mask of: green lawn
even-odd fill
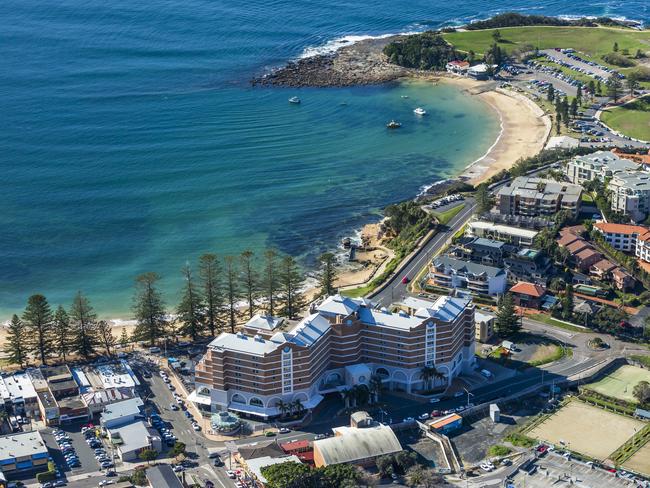
[[[650,30],[640,31],[629,29],[597,27],[599,28],[577,27],[530,26],[530,27],[499,28],[503,40],[499,45],[507,51],[511,51],[515,48],[527,45],[531,45],[540,49],[558,48],[573,48],[590,56],[602,63],[602,56],[612,51],[614,42],[618,43],[620,51],[628,49],[632,55],[639,49],[643,51],[650,51]],[[478,54],[483,54],[494,42],[492,35],[495,29],[473,31],[457,32],[443,34],[444,38],[459,50],[466,52],[472,50]]]
[[[565,329],[566,330],[574,332],[584,332],[589,330],[583,329],[553,318],[548,315],[544,314],[528,314],[527,317],[535,321],[545,323],[545,324]]]
[[[646,97],[618,107],[608,109],[603,112],[600,119],[611,128],[628,136],[646,141],[650,141],[650,97]]]
[[[641,381],[650,381],[650,371],[634,366],[624,365],[597,382],[587,385],[586,388],[593,390],[600,394],[630,402],[637,402],[632,393],[635,385]]]
[[[432,213],[438,220],[442,225],[445,225],[465,207],[464,203],[443,212],[432,211]]]

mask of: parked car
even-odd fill
[[[292,431],[291,430],[291,429],[284,427],[283,427],[278,430],[278,432],[281,434],[286,434]]]
[[[419,421],[420,420],[425,420],[429,419],[429,415],[428,413],[424,413],[418,416]]]

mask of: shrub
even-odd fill
[[[528,448],[533,446],[536,444],[535,440],[520,433],[514,433],[510,434],[503,439],[508,442],[509,442],[513,445],[519,447],[523,447]]]
[[[636,63],[622,54],[614,52],[612,52],[603,56],[603,60],[608,63],[616,66],[623,67],[631,67],[636,65]]]
[[[512,449],[506,446],[498,444],[491,446],[488,450],[488,455],[492,457],[500,457],[505,456],[511,453]]]
[[[53,470],[48,470],[48,471],[37,473],[36,478],[37,482],[41,483],[41,484],[45,483],[49,481],[53,481],[56,477],[55,471]]]

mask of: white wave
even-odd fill
[[[306,47],[298,58],[303,59],[321,55],[328,55],[334,53],[343,47],[352,45],[358,42],[370,39],[382,39],[397,35],[408,35],[422,32],[422,30],[411,30],[411,31],[396,33],[390,33],[379,35],[348,35],[329,40],[324,45]]]

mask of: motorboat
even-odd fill
[[[401,98],[406,99],[410,98],[409,97],[408,95],[401,95]]]
[[[391,120],[386,126],[387,128],[392,129],[400,128],[402,124],[394,120]]]
[[[301,102],[301,100],[296,96],[294,96],[288,99],[289,103],[294,104],[300,104]]]
[[[420,107],[418,107],[413,111],[416,115],[423,116],[427,114],[426,110]]]

